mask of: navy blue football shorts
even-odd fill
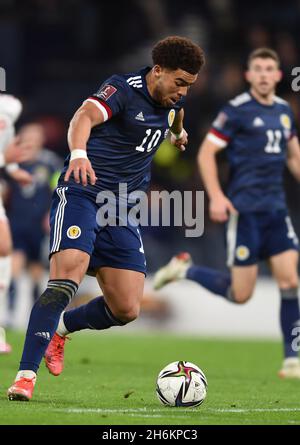
[[[77,249],[85,252],[90,255],[90,261],[88,273],[92,275],[101,267],[108,267],[132,270],[146,274],[146,263],[140,228],[129,224],[126,226],[113,226],[105,225],[101,228],[97,222],[97,213],[100,207],[96,202],[95,196],[89,195],[82,190],[69,187],[59,187],[54,191],[50,213],[50,255],[61,250],[70,249]]]
[[[226,235],[227,241],[227,264],[229,267],[234,266],[246,266],[255,264],[259,261],[291,249],[298,250],[299,242],[286,209],[269,212],[246,212],[235,215],[231,215],[227,225],[227,231]]]

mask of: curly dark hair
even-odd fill
[[[187,38],[178,36],[170,36],[157,42],[152,51],[152,59],[154,64],[171,70],[181,69],[189,73],[194,75],[198,73],[205,62],[204,51],[197,45]]]

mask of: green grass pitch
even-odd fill
[[[73,336],[66,346],[66,358],[65,369],[62,375],[58,377],[51,376],[42,362],[33,399],[29,402],[9,402],[6,397],[6,391],[12,382],[16,372],[25,334],[9,333],[8,337],[13,347],[13,354],[0,357],[0,425],[26,424],[41,425],[139,425],[189,425],[212,424],[218,425],[287,424],[300,424],[300,380],[280,380],[276,375],[281,362],[281,346],[279,342],[263,341],[243,341],[208,339],[160,334],[151,334],[129,333],[116,329],[103,332],[80,333]],[[190,409],[165,407],[160,404],[155,393],[155,383],[158,372],[168,363],[177,360],[185,360],[193,362],[203,369],[208,379],[208,396],[201,407]]]

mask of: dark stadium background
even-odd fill
[[[153,189],[202,190],[202,185],[197,172],[195,159],[198,147],[219,107],[226,101],[246,88],[243,75],[247,53],[258,46],[270,46],[277,50],[281,58],[284,77],[278,91],[279,95],[291,102],[298,124],[300,120],[300,96],[291,89],[291,69],[300,64],[300,2],[296,0],[282,1],[187,0],[183,2],[174,0],[128,0],[124,1],[70,0],[0,0],[0,65],[6,69],[7,81],[7,92],[15,95],[23,101],[24,111],[18,125],[33,120],[38,120],[44,124],[47,136],[47,146],[63,157],[67,154],[66,133],[68,123],[74,111],[89,94],[95,91],[105,78],[116,72],[129,72],[151,62],[150,51],[154,42],[163,37],[176,34],[190,37],[205,49],[207,62],[198,82],[192,89],[186,103],[186,128],[189,133],[189,149],[182,155],[156,161],[153,171]],[[221,268],[225,267],[225,254],[222,227],[211,224],[206,216],[204,236],[196,240],[184,238],[184,229],[155,228],[144,230],[144,236],[149,268],[152,272],[179,250],[190,250],[196,262]],[[300,236],[300,186],[287,174],[286,183],[290,208],[296,231]],[[223,155],[220,159],[222,180],[225,185],[227,172]]]

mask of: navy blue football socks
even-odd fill
[[[193,265],[187,270],[186,277],[188,279],[196,282],[210,291],[215,294],[222,296],[227,299],[231,299],[230,298],[231,277],[230,273],[224,272],[210,268],[201,266],[195,266]]]
[[[70,333],[82,330],[83,329],[91,329],[102,330],[110,328],[112,326],[121,326],[127,324],[119,320],[114,316],[105,302],[104,297],[97,297],[86,304],[70,310],[64,313],[63,318],[64,323],[67,330]]]
[[[47,288],[34,305],[31,312],[29,323],[26,335],[23,353],[20,364],[19,370],[30,370],[37,372],[38,368],[51,339],[55,332],[58,324],[61,313],[72,299],[78,289],[78,285],[71,280],[66,280],[61,279],[57,280],[49,280]]]
[[[284,352],[285,358],[292,357],[298,357],[298,352],[296,348],[293,348],[293,341],[298,333],[293,332],[293,329],[299,325],[300,314],[299,310],[298,297],[298,291],[297,287],[292,289],[280,289],[281,300],[280,315],[280,321],[281,327],[284,343]]]

